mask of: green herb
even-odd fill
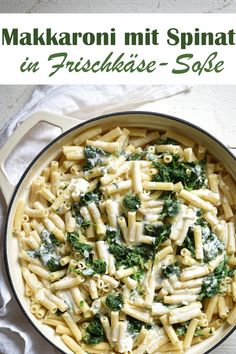
[[[60,241],[57,240],[55,236],[51,233],[50,236],[49,235],[52,244],[58,246],[60,245]]]
[[[72,203],[71,207],[72,215],[76,220],[76,221],[80,226],[84,221],[84,220],[80,212],[81,204],[78,202],[74,202],[76,203]]]
[[[95,274],[105,274],[106,272],[106,262],[102,260],[101,260],[97,259],[99,260],[94,260],[92,265],[92,269]]]
[[[180,267],[178,265],[170,264],[172,265],[164,266],[162,268],[162,274],[164,278],[168,278],[172,276],[173,275],[177,275],[178,278],[180,275]]]
[[[141,269],[139,270],[130,276],[131,278],[139,282],[141,281],[144,275],[144,271],[145,270]]]
[[[86,171],[90,170],[96,166],[100,165],[100,167],[103,163],[102,158],[106,157],[109,155],[101,149],[94,147],[90,145],[88,145],[84,147],[85,161],[85,163],[83,167],[83,170]]]
[[[128,325],[127,327],[128,331],[131,335],[133,337],[139,333],[144,325],[144,323],[140,321],[129,316],[128,319]]]
[[[228,276],[232,277],[234,273],[233,270],[228,267],[227,263],[227,259],[225,256],[225,258],[218,266],[214,271],[214,272],[208,275],[204,278],[199,297],[201,300],[205,298],[210,298],[221,292],[222,288],[221,290],[222,281]]]
[[[127,316],[128,324],[127,329],[129,333],[130,333],[132,337],[134,337],[141,331],[142,327],[146,328],[147,329],[151,329],[152,327],[153,326],[149,325],[130,316]]]
[[[89,220],[84,220],[80,212],[81,204],[82,203],[76,202],[72,204],[72,214],[74,218],[75,216],[76,221],[80,226],[83,230],[87,229],[90,225],[91,224]]]
[[[164,139],[158,139],[156,142],[157,145],[179,145],[179,144],[176,140],[168,138]]]
[[[40,258],[42,264],[48,268],[48,270],[52,272],[55,271],[62,269],[61,265],[60,264],[60,258],[58,255],[57,247],[58,245],[59,247],[60,243],[55,237],[55,236],[45,229],[46,230],[43,230],[41,234],[42,242],[40,246],[37,250],[33,251],[28,251],[28,254],[31,256]]]
[[[181,325],[175,325],[174,328],[177,335],[179,337],[185,336],[187,332],[189,325],[190,321],[187,321]],[[202,328],[198,326],[197,327],[195,331],[194,336],[201,336],[203,335],[202,330]]]
[[[134,160],[140,160],[144,159],[147,153],[148,152],[144,150],[144,151],[139,152],[135,152],[135,153],[129,155],[128,159],[129,161]]]
[[[58,317],[62,315],[64,313],[58,309],[57,309],[56,313],[55,313]]]
[[[160,182],[171,182],[171,178],[170,173],[171,170],[170,167],[163,164],[159,162],[153,161],[152,163],[154,167],[158,169],[158,173],[152,176],[153,181]]]
[[[80,306],[83,307],[85,303],[85,301],[83,300],[80,301]]]
[[[92,246],[88,244],[79,242],[79,234],[76,232],[68,232],[67,240],[68,239],[75,251],[79,253],[82,257],[87,258],[91,258],[92,254]]]
[[[108,243],[109,244],[115,241],[121,240],[121,234],[120,230],[109,226],[107,226],[106,231],[106,240]]]
[[[204,227],[202,227],[202,239],[203,243],[204,259],[205,262],[208,262],[214,259],[220,254],[222,253],[224,249],[224,245],[223,244],[211,230],[206,226]]]
[[[202,328],[198,326],[195,331],[194,336],[203,336]],[[209,333],[212,333],[210,331],[212,330],[210,328]]]
[[[190,227],[188,230],[187,235],[185,238],[185,239],[181,248],[181,249],[184,248],[188,249],[191,253],[192,256],[195,257],[195,245],[194,241],[193,228]]]
[[[92,192],[89,192],[85,194],[81,195],[80,200],[80,206],[84,206],[90,204],[88,203],[95,202],[97,204],[98,204],[101,198],[101,192],[99,191],[95,192],[96,191]]]
[[[40,257],[40,253],[39,250],[34,250],[36,251],[29,250],[31,251],[27,251],[27,253],[30,257],[35,258],[39,258]]]
[[[161,219],[167,218],[175,216],[179,213],[180,207],[180,202],[178,200],[172,199],[166,199],[164,202],[163,208],[160,214]]]
[[[58,270],[62,268],[60,264],[59,259],[52,256],[48,261],[47,264],[47,266],[50,272],[53,272]]]
[[[86,220],[81,223],[81,228],[83,229],[87,229],[91,224],[90,220]]]
[[[188,326],[186,323],[185,325],[176,327],[175,330],[176,333],[178,337],[181,337],[185,335],[187,331],[188,327]]]
[[[176,192],[168,191],[163,191],[161,194],[161,198],[164,200],[168,200],[172,198],[175,193]]]
[[[125,150],[122,150],[120,153],[120,155],[125,157],[127,161],[128,158],[129,160],[130,153],[129,155],[126,151],[125,153]]]
[[[105,333],[99,317],[95,316],[90,322],[86,329],[86,334],[84,338],[83,338],[86,343],[89,344],[97,344],[105,341]]]
[[[209,228],[205,222],[200,222],[201,218],[200,218],[195,222],[195,226],[201,224],[202,228],[202,241],[203,245],[204,261],[208,262],[214,259],[220,254],[223,252],[224,246],[223,244],[217,237]],[[182,246],[182,248],[187,248],[191,253],[194,258],[195,254],[195,245],[194,240],[193,229],[191,226],[188,230],[187,235]]]
[[[207,227],[208,224],[207,223],[202,217],[198,217],[196,221],[195,224],[196,225],[200,225],[202,227]],[[198,216],[198,214],[196,215]]]
[[[128,193],[130,194],[126,194],[123,200],[123,205],[125,209],[125,210],[130,211],[135,211],[140,207],[141,203],[139,196],[134,194]]]
[[[109,245],[109,252],[113,254],[115,258],[116,262],[116,268],[118,268],[122,266],[126,268],[129,268],[134,266],[138,266],[142,269],[144,268],[144,264],[149,260],[147,259],[153,259],[154,255],[154,247],[151,245],[139,245],[132,247],[128,247],[123,244],[120,244],[116,242],[113,243]]]
[[[172,183],[182,182],[182,183],[186,189],[190,190],[202,188],[205,185],[206,181],[205,165],[205,161],[183,162],[179,161],[179,156],[172,154],[173,159],[167,166],[161,163],[156,161],[152,161],[154,167],[158,168],[158,173],[153,176],[153,180],[159,182],[174,182]]]
[[[170,234],[171,230],[171,225],[169,224],[158,225],[146,223],[144,227],[144,232],[145,234],[150,236],[155,237],[155,245],[156,249],[165,241],[167,240]]]
[[[116,294],[109,294],[106,299],[106,306],[107,306],[109,310],[114,311],[118,311],[122,308],[124,304],[122,296],[122,294],[120,293]]]

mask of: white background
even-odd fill
[[[172,46],[167,43],[167,31],[171,28],[176,28],[181,33],[189,32],[194,34],[196,27],[200,32],[222,32],[226,33],[232,29],[236,31],[234,14],[135,14],[103,14],[101,19],[101,14],[54,14],[53,18],[50,14],[14,14],[10,15],[0,14],[0,47],[1,51],[0,62],[0,84],[7,84],[109,84],[127,84],[139,84],[140,80],[152,84],[186,84],[190,82],[194,84],[234,84],[236,80],[235,55],[236,51],[236,45],[191,45],[182,50],[179,45]],[[33,27],[45,33],[46,28],[52,28],[52,34],[64,32],[79,32],[83,34],[87,32],[110,32],[111,28],[116,28],[116,46],[94,45],[85,45],[80,39],[78,45],[9,45],[2,45],[1,28],[7,28],[11,34],[12,28],[19,28],[19,39],[21,32],[32,32]],[[130,55],[137,55],[136,66],[143,60],[147,63],[154,60],[157,62],[155,71],[151,73],[143,72],[99,72],[95,73],[89,72],[70,72],[64,67],[49,78],[49,74],[53,72],[52,65],[59,64],[61,59],[48,60],[49,56],[61,52],[68,52],[67,60],[77,63],[82,56],[84,64],[89,58],[92,64],[98,60],[103,62],[110,52],[113,52],[111,63],[123,52],[125,64],[130,61]],[[201,66],[213,52],[218,52],[217,56],[214,61],[214,65],[220,61],[224,61],[224,69],[219,73],[202,71],[201,75],[189,69],[188,73],[178,74],[171,73],[173,69],[183,69],[184,67],[176,63],[176,58],[182,54],[192,54],[193,58],[183,61],[191,67],[200,60]],[[145,33],[145,28],[156,29],[159,33],[159,45],[124,45],[124,32],[140,32]],[[39,62],[40,69],[36,72],[21,72],[20,67],[27,56],[31,62]],[[167,62],[168,66],[158,66],[163,62]]]

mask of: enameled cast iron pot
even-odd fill
[[[33,316],[29,309],[29,299],[24,296],[24,288],[20,266],[18,260],[18,249],[17,238],[12,236],[13,220],[18,199],[23,197],[28,198],[30,185],[33,178],[40,175],[45,166],[52,160],[56,158],[62,145],[67,145],[73,138],[89,128],[100,125],[105,130],[118,126],[128,127],[137,126],[147,128],[165,130],[169,128],[173,129],[191,138],[207,147],[209,152],[218,160],[221,161],[230,174],[236,179],[236,159],[232,153],[219,141],[205,131],[187,122],[180,119],[162,114],[149,112],[127,112],[115,113],[94,118],[88,121],[79,122],[77,119],[50,114],[46,112],[39,112],[34,114],[21,124],[8,140],[2,148],[0,152],[0,185],[8,207],[4,236],[4,243],[5,263],[10,283],[14,294],[19,305],[26,316],[38,332],[51,344],[63,353],[72,353],[63,343],[58,336],[54,336],[54,330],[48,326],[43,324]],[[60,127],[63,133],[42,150],[27,168],[16,187],[10,184],[4,169],[4,163],[14,148],[27,132],[40,122],[45,122]],[[234,330],[236,326],[225,324],[218,330],[214,336],[209,338],[201,343],[196,345],[189,350],[187,354],[200,354],[207,353],[225,340]]]

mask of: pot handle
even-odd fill
[[[64,132],[76,125],[80,123],[80,120],[71,117],[54,114],[48,112],[40,111],[33,114],[21,123],[8,139],[5,144],[1,147],[0,152],[0,187],[5,200],[8,205],[9,203],[15,187],[10,181],[7,175],[7,173],[4,167],[5,162],[8,157],[17,145],[24,137],[28,131],[34,127],[40,122],[44,122],[57,127],[61,128],[62,132]]]

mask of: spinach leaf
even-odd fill
[[[186,189],[190,190],[202,188],[205,185],[206,181],[205,165],[205,161],[201,161],[185,162],[179,161],[179,156],[172,154],[173,159],[167,166],[159,162],[155,161],[152,162],[153,166],[158,169],[158,173],[153,176],[153,180],[159,182],[174,182],[172,183],[182,182],[182,183]]]
[[[125,195],[123,199],[123,205],[126,211],[135,211],[140,207],[141,203],[139,196],[131,193],[129,193]]]
[[[86,171],[90,170],[96,166],[100,165],[100,167],[103,163],[103,159],[109,155],[106,152],[99,148],[94,147],[90,145],[86,145],[84,148],[85,159],[85,163],[83,167],[83,170]]]
[[[68,239],[75,251],[79,253],[80,255],[86,259],[87,258],[91,258],[93,253],[92,252],[92,246],[88,244],[79,242],[79,234],[76,232],[68,232],[67,240]]]
[[[155,237],[155,242],[154,242],[156,250],[157,250],[160,245],[165,241],[167,240],[170,234],[171,230],[171,224],[168,224],[158,225],[146,223],[144,227],[144,232],[145,234],[150,236]]]
[[[172,276],[173,275],[177,275],[178,278],[180,275],[180,267],[176,264],[170,264],[172,265],[164,266],[162,268],[162,275],[164,278],[168,278]]]
[[[128,159],[129,161],[136,160],[141,160],[145,158],[147,153],[147,152],[148,151],[144,150],[140,152],[134,152],[134,153],[129,155]]]
[[[176,140],[169,138],[165,138],[167,139],[158,139],[156,142],[157,145],[179,145],[179,144]]]
[[[86,329],[86,334],[84,338],[83,336],[83,340],[88,344],[97,344],[101,342],[105,341],[105,333],[99,317],[97,316],[90,321],[90,322]]]
[[[202,227],[202,239],[203,243],[204,259],[205,262],[208,262],[214,259],[220,254],[222,253],[224,249],[224,245],[223,244],[211,230],[206,226],[204,227]]]
[[[180,207],[180,202],[178,200],[172,199],[166,199],[164,202],[163,208],[160,214],[160,218],[162,219],[171,217],[175,216],[179,213]]]
[[[101,198],[101,193],[98,189],[97,191],[91,192],[85,193],[87,194],[82,194],[80,198],[80,206],[84,206],[90,204],[88,203],[95,202],[97,204],[98,204]]]
[[[60,244],[60,242],[56,239],[54,235],[47,230],[43,230],[41,234],[42,242],[39,248],[35,251],[30,251],[28,252],[31,256],[40,258],[41,261],[43,265],[47,267],[49,271],[53,272],[62,269],[61,265],[60,264],[60,258],[58,255],[57,248]]]
[[[232,269],[231,270],[227,264],[227,258],[225,257],[224,259],[218,266],[214,271],[215,272],[211,273],[205,277],[202,285],[199,297],[200,301],[201,300],[205,298],[210,298],[221,292],[222,288],[221,290],[222,281],[228,276],[232,277],[234,273]]]
[[[128,247],[121,243],[121,244],[115,242],[110,244],[109,248],[109,252],[113,254],[115,258],[116,262],[116,267],[117,269],[121,267],[122,266],[126,268],[129,268],[134,266],[138,266],[142,269],[144,268],[144,264],[149,260],[147,259],[152,259],[154,255],[154,247],[151,245],[145,245],[145,244],[132,247]]]
[[[106,262],[104,260],[96,259],[98,260],[94,260],[92,264],[92,269],[95,274],[105,274],[106,272]]]
[[[106,306],[107,306],[109,310],[114,311],[118,311],[123,307],[124,303],[123,298],[121,293],[117,293],[119,294],[109,294],[106,299]]]

